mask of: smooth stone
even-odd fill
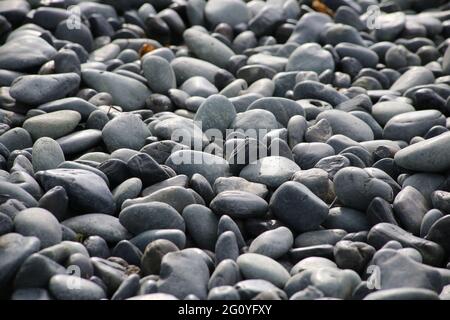
[[[286,66],[286,71],[313,71],[319,74],[326,70],[334,71],[335,65],[332,55],[326,50],[322,48],[318,44],[314,43],[308,43],[301,45],[290,55],[289,60]]]
[[[127,240],[122,240],[117,243],[117,245],[112,249],[111,254],[112,256],[121,258],[125,260],[129,265],[140,265],[141,263],[142,253],[137,247]]]
[[[450,193],[445,191],[437,190],[432,193],[431,198],[432,203],[434,208],[441,210],[444,214],[449,214],[450,210],[449,201],[450,203]]]
[[[346,240],[338,242],[335,246],[334,251],[334,255],[337,266],[341,269],[350,269],[355,271],[359,273],[365,268],[376,251],[373,247],[363,242],[354,242]]]
[[[446,240],[449,232],[449,218],[448,216],[444,216],[432,224],[425,238],[426,239],[430,241],[432,241],[439,244],[448,252],[450,248],[449,244]]]
[[[385,200],[379,197],[375,197],[370,203],[368,207],[366,212],[369,222],[373,225],[384,222],[393,224],[394,225],[398,225],[398,224],[394,216],[394,212],[391,204]]]
[[[96,106],[87,101],[77,97],[70,97],[56,100],[43,104],[38,107],[39,110],[42,110],[48,113],[64,110],[68,110],[77,111],[81,115],[83,120],[86,120],[90,114],[97,110]]]
[[[208,81],[217,86],[218,89],[221,89],[235,79],[229,72],[214,65],[206,61],[194,58],[188,57],[177,57],[170,63],[174,71],[176,76],[177,82],[180,85],[190,78],[199,76],[207,79]]]
[[[325,221],[322,224],[325,228],[330,229],[342,229],[349,233],[353,232],[366,231],[370,229],[370,225],[368,220],[364,212],[356,210],[351,208],[343,207],[335,207],[330,209],[329,214]]]
[[[280,295],[283,295],[283,291],[270,282],[266,280],[260,279],[252,279],[248,280],[243,280],[236,283],[234,287],[238,290],[241,300],[249,300],[254,298],[258,295],[262,293],[269,292],[273,292]]]
[[[233,27],[242,23],[247,23],[250,18],[250,13],[244,1],[238,0],[224,0],[226,1],[217,0],[207,1],[204,11],[204,14],[206,19],[211,25],[215,26],[221,23],[225,23]]]
[[[253,109],[237,114],[234,120],[229,126],[236,131],[240,131],[254,138],[260,138],[264,135],[271,130],[278,128],[278,123],[273,113],[269,111],[261,109]]]
[[[157,162],[160,164],[164,164],[168,157],[174,152],[183,149],[189,149],[185,145],[169,140],[164,140],[160,141],[153,142],[144,146],[140,151],[149,155]]]
[[[219,40],[206,33],[199,31],[194,28],[190,28],[183,33],[183,37],[186,44],[189,50],[194,53],[195,56],[201,59],[212,63],[217,66],[221,68],[226,68],[229,58],[235,54],[230,48]]]
[[[364,42],[361,36],[357,30],[351,26],[337,23],[332,25],[325,29],[321,36],[323,40],[326,44],[330,44],[334,46],[338,45],[339,43],[346,42],[358,45],[364,46]]]
[[[69,16],[68,20],[61,21],[57,26],[55,32],[55,37],[62,40],[66,40],[81,45],[88,53],[92,50],[94,46],[94,41],[93,36],[90,30],[86,25],[82,23],[76,24],[76,28],[73,28],[73,19]]]
[[[244,240],[243,236],[238,226],[234,220],[227,215],[222,215],[219,221],[217,232],[218,236],[224,232],[228,231],[232,231],[235,235],[239,248],[243,248],[246,244]]]
[[[50,138],[44,137],[38,139],[34,144],[32,154],[33,154],[32,161],[34,172],[37,172],[43,170],[56,169],[59,165],[65,161],[64,153],[58,143],[54,140]]]
[[[26,75],[18,78],[11,84],[10,94],[16,101],[29,106],[36,106],[59,99],[64,98],[78,88],[80,84],[80,77],[75,73],[66,73],[64,74],[42,75]]]
[[[9,233],[0,237],[0,268],[2,271],[0,275],[0,289],[7,291],[15,275],[25,260],[32,254],[38,251],[40,247],[40,240],[35,237],[25,237],[17,233]]]
[[[418,300],[422,301],[427,300],[439,300],[439,296],[434,291],[426,289],[416,288],[397,288],[393,289],[387,289],[371,293],[364,297],[364,300],[410,300],[410,301],[414,300]]]
[[[225,191],[243,191],[247,192],[252,193],[264,199],[268,193],[267,187],[263,184],[250,182],[243,178],[237,177],[220,177],[216,179],[216,180],[213,186],[215,193],[218,194]]]
[[[444,216],[444,215],[440,210],[436,209],[432,209],[426,213],[423,218],[420,229],[420,237],[424,238],[428,233],[432,225]]]
[[[406,21],[406,15],[402,12],[397,12],[393,13],[385,14],[379,16],[379,20],[377,20],[377,26],[380,26],[380,28],[375,30],[375,37],[380,41],[392,41],[397,38],[398,35],[403,31]]]
[[[160,182],[168,178],[169,178],[169,174],[150,156],[144,153],[140,153],[131,157],[127,162],[127,166],[131,175],[140,179],[145,186]]]
[[[215,261],[217,265],[224,260],[230,260],[235,261],[239,256],[239,249],[236,238],[235,234],[231,231],[225,231],[219,235],[215,247]]]
[[[293,276],[304,271],[308,270],[312,270],[322,268],[337,268],[337,266],[335,262],[326,258],[320,257],[310,257],[302,260],[293,266],[290,272],[291,276]]]
[[[399,92],[403,94],[409,89],[416,86],[429,84],[434,82],[435,78],[431,71],[424,67],[413,67],[400,76],[394,83],[390,88],[390,90]]]
[[[11,296],[11,300],[23,300],[27,301],[36,300],[52,300],[52,298],[50,294],[46,289],[36,288],[28,288],[24,289],[21,289],[15,290],[13,294]]]
[[[83,245],[87,250],[90,256],[104,259],[109,258],[111,254],[110,249],[106,241],[102,237],[98,236],[89,236],[83,241]]]
[[[216,287],[211,290],[208,294],[208,300],[239,300],[240,298],[238,291],[234,287],[230,286],[219,286],[221,287]]]
[[[102,288],[98,285],[91,281],[73,276],[67,275],[55,275],[50,279],[49,284],[49,290],[52,295],[58,300],[98,300],[106,298],[106,294]],[[67,290],[67,283],[77,283],[77,290]]]
[[[360,168],[352,167],[346,167],[337,172],[334,178],[334,183],[336,195],[343,204],[352,208],[365,211],[374,197],[380,197],[390,202],[392,201],[394,196],[392,188],[389,184],[373,175],[369,172]]]
[[[165,203],[171,206],[175,209],[181,214],[185,207],[191,204],[197,203],[196,198],[192,189],[187,189],[183,187],[175,186],[171,187],[167,187],[159,190],[145,197],[126,200],[122,205],[122,209],[137,204],[141,204],[150,203],[156,201]]]
[[[139,116],[132,114],[125,114],[114,118],[105,125],[102,131],[102,137],[109,151],[112,152],[118,149],[125,148],[136,150],[140,149],[145,145],[147,137],[151,135],[149,130]]]
[[[328,214],[328,206],[318,197],[302,184],[294,181],[290,181],[284,183],[275,191],[270,200],[270,210],[277,218],[297,232],[303,232],[316,229],[326,218]]]
[[[190,96],[198,96],[206,98],[214,94],[218,94],[218,91],[217,87],[205,78],[200,76],[196,76],[188,79],[180,86],[180,90],[186,93]]]
[[[71,255],[79,253],[89,258],[89,254],[86,248],[80,242],[66,241],[62,241],[62,242],[53,246],[44,249],[38,252],[43,255],[51,259],[60,264],[64,264]]]
[[[442,113],[436,110],[422,110],[420,111],[406,112],[393,117],[385,124],[383,135],[384,139],[409,141],[416,136],[423,136],[433,127],[439,125],[445,126],[445,118]]]
[[[409,170],[424,172],[446,172],[450,167],[450,161],[449,163],[450,155],[447,146],[450,140],[450,133],[444,133],[440,135],[409,146],[397,152],[394,157],[395,163],[399,166]]]
[[[295,42],[301,44],[311,42],[318,42],[320,35],[326,27],[327,23],[331,23],[333,21],[326,13],[312,12],[308,12],[301,17],[296,24],[294,31],[290,37],[287,42]]]
[[[51,189],[56,186],[62,186],[66,191],[69,198],[69,207],[75,212],[89,213],[94,212],[100,213],[113,214],[115,210],[115,204],[111,192],[103,179],[94,173],[85,170],[73,169],[53,169],[40,172],[36,174],[37,179],[46,191]]]
[[[111,300],[124,300],[132,297],[136,295],[140,287],[139,281],[140,279],[139,275],[135,274],[131,274],[133,275],[128,276],[128,278],[124,280],[117,290],[111,298]]]
[[[212,95],[207,98],[200,106],[195,115],[194,121],[201,123],[202,130],[209,136],[214,134],[208,134],[207,130],[213,129],[220,130],[221,133],[224,133],[226,129],[228,129],[230,125],[236,117],[236,112],[234,107],[232,103],[225,97],[221,95]]]
[[[138,178],[131,178],[124,181],[114,189],[112,191],[112,195],[117,208],[121,208],[124,201],[130,199],[138,197],[141,192],[142,188],[142,181]]]
[[[405,230],[410,232],[417,236],[420,234],[420,227],[424,216],[429,209],[426,200],[419,191],[414,188],[410,186],[405,186],[397,195],[394,200],[393,204],[394,214],[396,219],[399,223]]]
[[[48,137],[53,139],[57,139],[70,133],[76,128],[81,119],[81,115],[77,112],[69,110],[62,111],[58,111],[40,115],[28,119],[23,123],[23,128],[29,132],[34,141],[42,137]]]
[[[340,229],[329,229],[327,230],[323,230],[311,231],[303,233],[299,235],[295,238],[295,247],[297,248],[328,244],[329,245],[334,245],[344,237],[348,233],[344,230]]]
[[[294,88],[294,100],[309,99],[314,99],[321,100],[327,102],[333,106],[336,106],[348,100],[350,100],[346,96],[337,91],[333,88],[325,85],[319,82],[309,80],[305,80],[297,84]]]
[[[197,126],[193,120],[177,116],[176,116],[163,119],[157,122],[153,128],[149,128],[153,135],[157,136],[161,140],[173,140],[177,141],[181,144],[190,147],[202,146],[206,146],[209,142],[207,136],[203,134],[201,128]]]
[[[349,158],[343,155],[333,155],[335,156],[325,157],[318,161],[314,167],[315,168],[321,169],[327,172],[330,179],[334,179],[335,174],[340,170],[343,168],[348,167],[351,165]]]
[[[30,36],[25,36],[25,35],[17,39],[9,41],[0,47],[0,68],[3,69],[18,71],[24,71],[36,68],[51,60],[56,55],[56,51],[47,41],[40,37]]]
[[[165,255],[171,252],[179,251],[178,247],[169,240],[159,239],[154,241],[147,245],[141,259],[141,267],[144,275],[152,275],[150,274],[158,275],[160,272],[161,262]]]
[[[380,284],[381,289],[389,289],[407,287],[420,288],[432,290],[437,293],[441,292],[443,285],[443,278],[438,268],[434,268],[428,265],[417,262],[406,255],[396,250],[390,249],[382,249],[375,254],[372,261],[374,265],[379,268]]]
[[[330,124],[327,119],[322,119],[318,121],[313,125],[309,127],[308,127],[304,135],[305,141],[310,143],[315,142],[326,142],[332,135],[333,137],[333,130]]]
[[[166,162],[166,164],[177,172],[177,174],[184,174],[191,178],[194,173],[199,173],[207,179],[210,184],[214,184],[215,180],[220,177],[226,177],[230,176],[230,170],[228,162],[222,158],[214,155],[198,151],[188,150],[181,150],[175,152],[170,155]]]
[[[334,200],[335,196],[334,187],[332,182],[329,178],[328,173],[324,170],[317,168],[312,169],[304,170],[296,172],[292,178],[292,180],[300,183],[304,185],[309,189],[317,196],[325,202],[330,203]]]
[[[130,238],[131,236],[121,224],[117,218],[106,214],[86,214],[76,217],[70,218],[62,222],[62,224],[76,232],[87,237],[92,236],[99,236],[109,243],[115,243]]]
[[[375,68],[379,60],[378,56],[371,50],[363,46],[358,45],[352,43],[344,42],[336,45],[335,49],[341,58],[347,57],[351,57],[356,59],[360,62],[363,67]],[[344,6],[340,8],[345,8]]]
[[[130,242],[137,247],[139,250],[144,251],[147,245],[152,242],[159,239],[164,239],[168,240],[172,242],[179,248],[184,248],[186,243],[186,238],[185,234],[181,231],[177,229],[162,229],[160,230],[150,230],[143,233],[131,239]]]
[[[66,156],[68,156],[80,153],[96,146],[102,141],[102,136],[100,130],[90,129],[85,130],[77,131],[56,140],[60,146]]]
[[[273,188],[279,186],[291,178],[295,172],[300,171],[300,167],[294,162],[284,157],[274,156],[270,156],[261,159],[244,167],[240,173],[240,177],[252,182],[261,183]]]
[[[185,227],[184,221],[177,211],[172,207],[166,203],[156,202],[131,205],[122,210],[119,215],[119,221],[126,229],[136,235],[148,230],[161,229],[179,229],[184,231]]]
[[[312,169],[321,159],[326,157],[336,155],[333,147],[328,144],[319,142],[314,142],[310,143],[299,143],[292,149],[294,160],[303,170]]]
[[[409,247],[417,249],[422,255],[424,263],[435,266],[439,266],[443,262],[444,251],[443,247],[435,242],[417,237],[397,226],[387,223],[381,223],[372,227],[368,235],[368,243],[377,249],[380,248],[388,242],[392,240],[398,241],[404,247]]]
[[[251,103],[247,110],[260,109],[266,110],[272,113],[276,118],[283,126],[287,127],[289,122],[291,118],[297,115],[301,116],[305,115],[303,108],[298,103],[285,98],[270,97],[266,97],[256,100],[255,102]]]
[[[372,116],[376,119],[379,124],[383,126],[392,118],[400,114],[411,112],[415,111],[415,108],[411,105],[407,103],[404,103],[400,101],[383,101],[373,105],[372,110]]]
[[[22,188],[15,184],[5,181],[0,181],[0,194],[2,195],[0,198],[0,203],[4,203],[10,199],[15,199],[21,202],[24,206],[29,207],[35,207],[38,205],[37,202],[33,196]]]
[[[264,255],[269,257],[273,259],[277,259],[286,254],[292,246],[294,241],[292,233],[288,228],[284,227],[280,227],[273,230],[267,231],[261,234],[256,238],[252,242],[249,248],[249,253],[255,253]]]
[[[52,276],[59,274],[65,274],[66,272],[65,268],[60,265],[52,260],[46,257],[36,253],[28,257],[24,262],[17,273],[14,282],[14,286],[16,289],[31,288],[43,288],[47,287],[48,282]]]
[[[158,183],[156,183],[146,188],[142,191],[142,196],[147,196],[155,192],[165,188],[168,187],[172,187],[176,186],[181,187],[188,187],[189,181],[188,177],[184,175],[177,175],[177,176],[167,179]]]
[[[326,119],[330,125],[334,134],[342,134],[356,141],[366,141],[374,139],[374,135],[372,130],[365,122],[354,116],[350,114],[343,111],[337,110],[330,110],[322,112],[318,115],[317,120]]]
[[[252,253],[245,253],[237,258],[237,263],[242,274],[245,279],[260,279],[268,281],[276,286],[280,288],[284,287],[289,278],[289,274],[283,266],[276,261],[270,258],[260,254]]]
[[[166,254],[163,258],[161,263],[160,278],[157,283],[158,285],[158,292],[172,294],[178,298],[182,299],[189,294],[194,294],[199,298],[204,300],[207,296],[207,289],[209,278],[209,271],[207,265],[201,256],[192,254],[183,250],[184,251],[173,252]]]
[[[171,65],[170,66],[170,62],[163,58],[155,55],[146,55],[142,60],[142,67],[143,73],[147,81],[149,87],[153,92],[158,93],[165,94],[171,89],[176,88],[176,81],[175,74]]]
[[[226,214],[233,218],[243,219],[250,218],[263,217],[266,215],[268,208],[267,202],[255,194],[243,191],[225,191],[218,194],[211,202],[210,207],[216,214],[221,215]]]
[[[122,107],[124,111],[131,111],[140,109],[145,106],[145,101],[151,94],[150,90],[143,84],[137,80],[124,76],[110,72],[91,69],[82,70],[82,79],[85,84],[99,92],[108,92],[113,98],[113,103]]]
[[[192,238],[195,244],[201,249],[214,250],[215,244],[217,240],[217,236],[218,220],[217,216],[208,208],[204,206],[196,204],[192,204],[184,208],[182,215],[186,225],[186,231]]]
[[[226,286],[232,286],[239,282],[242,277],[240,273],[239,268],[235,261],[229,259],[225,259],[220,262],[216,267],[209,280],[208,285],[208,289],[210,290],[217,287]]]
[[[281,24],[285,19],[285,14],[283,8],[279,6],[276,6],[269,4],[265,6],[257,13],[252,18],[248,23],[248,28],[252,31],[258,36],[267,35],[273,33],[275,26]]]

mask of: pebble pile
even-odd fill
[[[111,299],[157,300],[162,299],[208,300],[411,299],[450,299],[450,4],[445,0],[131,0],[127,1],[33,0],[0,0],[0,299],[60,300]]]

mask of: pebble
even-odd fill
[[[11,96],[18,102],[22,103],[29,106],[36,106],[59,99],[64,98],[69,94],[78,89],[80,82],[80,77],[75,73],[64,73],[66,74],[46,75],[27,75],[17,78],[11,85],[10,92]]]
[[[394,159],[396,164],[406,169],[422,172],[443,172],[449,169],[450,167],[447,144],[450,137],[450,133],[444,133],[440,135],[409,146],[396,153]]]
[[[158,93],[165,94],[171,89],[176,89],[176,81],[175,74],[171,66],[169,61],[168,61],[162,57],[155,55],[145,55],[142,60],[142,67],[143,73],[147,81],[149,87],[153,92]]]
[[[252,242],[249,248],[249,252],[252,253],[261,254],[269,257],[273,259],[277,259],[281,257],[287,253],[292,246],[294,241],[292,233],[288,228],[284,227],[280,227],[273,230],[267,231],[261,234],[256,238]]]
[[[115,243],[130,238],[131,234],[124,228],[116,217],[104,214],[87,214],[71,218],[70,218],[62,222],[62,224],[71,229],[77,233],[87,237],[92,236],[99,236],[109,243]]]
[[[160,239],[153,241],[148,245],[147,245],[141,259],[141,264],[144,275],[150,275],[152,274],[159,275],[160,272],[161,262],[165,255],[171,252],[175,252],[179,251],[178,247],[174,244],[168,240]]]
[[[53,112],[32,117],[26,120],[23,124],[23,128],[29,132],[33,140],[37,140],[42,137],[46,137],[54,139],[57,139],[70,133],[75,129],[81,120],[81,116],[78,112],[70,110],[62,110]]]
[[[81,279],[74,276],[66,275],[55,275],[50,279],[49,284],[49,290],[52,295],[58,300],[97,300],[106,298],[106,294],[102,288],[93,282],[85,279]],[[79,286],[76,290],[67,290],[67,283],[74,283],[76,280]]]
[[[55,169],[62,163],[65,161],[64,153],[59,145],[56,141],[51,138],[45,137],[40,138],[34,143],[32,151],[33,156],[32,161],[34,171],[37,172],[46,170]]]
[[[150,131],[138,116],[133,114],[125,114],[114,118],[105,125],[102,130],[102,138],[109,151],[112,152],[118,149],[125,148],[136,150],[141,149],[146,143],[146,138],[151,135]],[[124,136],[123,132],[127,132],[131,135]]]
[[[108,92],[113,98],[113,103],[122,107],[124,111],[130,111],[137,110],[145,106],[145,102],[147,98],[151,93],[149,89],[143,84],[137,80],[111,72],[95,70],[93,69],[82,70],[82,78],[83,82],[99,92]]]
[[[335,67],[334,59],[330,53],[326,50],[322,48],[316,43],[307,43],[299,46],[290,56],[288,62],[286,66],[286,71],[313,71],[319,74],[326,70],[334,71]]]
[[[52,169],[50,170],[42,171],[36,174],[37,179],[43,186],[46,191],[51,189],[56,186],[62,186],[66,191],[69,198],[69,207],[75,212],[89,213],[94,212],[112,214],[115,209],[114,201],[111,193],[104,180],[95,174],[85,170],[73,169]]]
[[[290,181],[282,184],[273,194],[270,201],[270,209],[272,213],[296,232],[303,232],[316,229],[326,218],[328,214],[328,206],[319,198],[306,187],[302,184],[297,182]]]
[[[185,227],[184,221],[177,211],[172,207],[165,203],[155,201],[150,203],[137,204],[129,206],[122,210],[119,215],[119,221],[126,229],[136,235],[148,230],[163,229],[179,229],[184,231]]]
[[[276,261],[266,256],[260,254],[252,253],[245,253],[237,258],[237,263],[242,274],[245,279],[262,279],[268,281],[274,285],[281,288],[285,285],[289,278],[289,273],[285,270],[283,266]]]
[[[267,202],[255,194],[243,191],[225,191],[218,194],[211,202],[210,207],[216,214],[221,215],[226,214],[233,218],[241,219],[263,217],[266,215],[268,208]]]

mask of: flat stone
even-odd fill
[[[144,107],[146,99],[151,95],[150,90],[143,84],[137,80],[114,73],[104,71],[100,71],[92,69],[87,69],[82,71],[82,79],[85,84],[99,92],[108,92],[113,98],[113,103],[122,107],[124,111],[133,111]]]
[[[220,193],[211,201],[210,208],[217,214],[221,215],[226,214],[233,218],[243,219],[247,218],[264,217],[266,214],[268,209],[268,205],[266,201],[256,195],[255,194],[243,191],[225,191]]]
[[[238,0],[228,0],[224,1],[218,0],[213,0],[206,3],[204,14],[207,21],[211,23],[214,26],[222,22],[227,24],[233,27],[241,23],[247,23],[250,18],[250,13],[244,1]]]
[[[429,84],[434,82],[434,76],[432,72],[426,68],[422,67],[413,67],[398,78],[390,88],[390,90],[399,92],[403,94],[405,92],[409,89],[415,86],[424,85]]]
[[[180,215],[173,207],[165,203],[155,201],[155,202],[131,205],[122,210],[119,215],[119,221],[129,231],[136,235],[148,230],[161,229],[179,229],[184,231],[185,225],[183,218]]]
[[[270,258],[260,254],[252,253],[247,253],[242,255],[237,259],[237,263],[242,274],[244,278],[249,279],[260,279],[265,280],[270,282],[276,286],[281,288],[285,285],[289,278],[289,274],[283,266],[274,260]]]
[[[104,214],[87,214],[75,217],[63,221],[62,224],[76,232],[86,237],[93,236],[99,236],[109,243],[116,243],[123,240],[128,239],[131,237],[130,233],[125,229],[116,217]]]
[[[256,238],[252,242],[249,248],[249,253],[255,253],[264,255],[269,257],[273,259],[277,259],[287,253],[292,246],[294,241],[292,233],[288,228],[284,227],[280,227],[273,230],[267,231],[261,234]]]
[[[64,73],[66,74],[43,75],[27,75],[19,77],[12,83],[10,91],[11,96],[18,102],[31,106],[36,106],[55,100],[63,98],[77,90],[80,84],[80,77],[75,73]]]
[[[234,107],[232,103],[225,97],[221,95],[212,95],[207,98],[200,106],[195,115],[194,121],[201,123],[201,127],[203,131],[206,135],[210,137],[216,135],[211,133],[209,135],[207,131],[211,129],[214,130],[219,130],[222,135],[236,117],[236,112]]]
[[[23,123],[23,128],[29,132],[34,141],[42,137],[48,137],[53,139],[57,139],[70,133],[76,128],[81,119],[81,116],[78,112],[69,110],[61,110],[63,111],[58,111],[40,115],[28,119]]]

